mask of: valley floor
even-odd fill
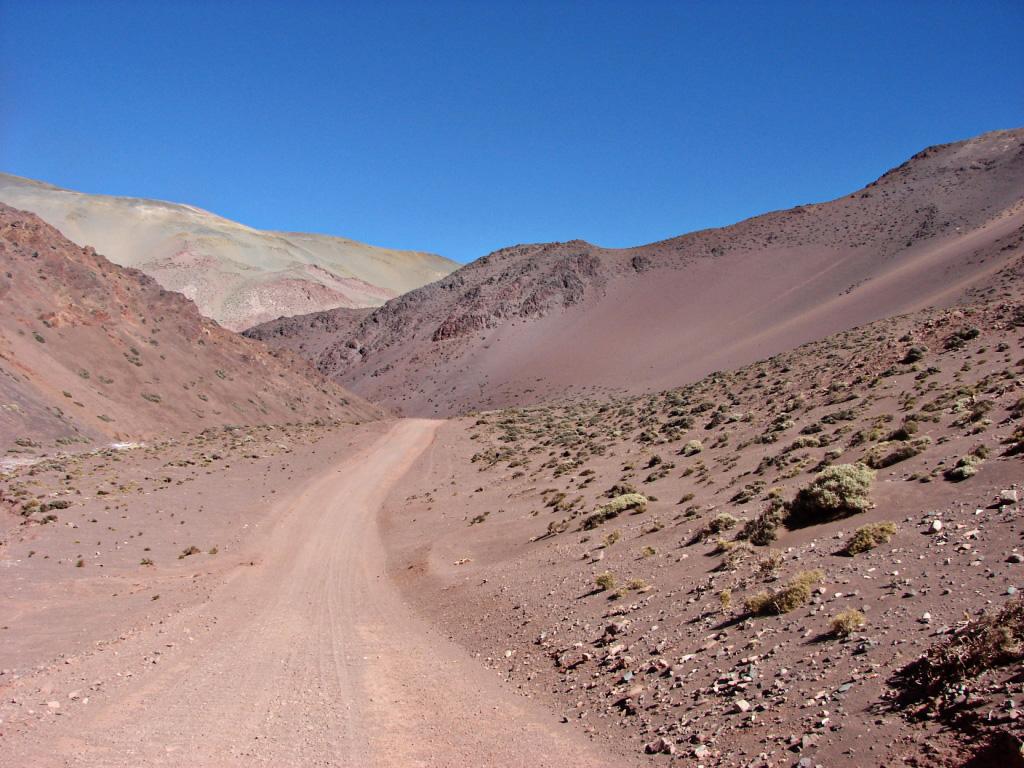
[[[128,491],[82,494],[49,525],[16,526],[4,532],[0,659],[0,754],[8,765],[60,766],[223,765],[441,766],[451,765],[595,766],[631,764],[508,687],[464,650],[418,616],[385,573],[385,556],[376,516],[387,494],[433,439],[440,421],[405,420],[292,437],[287,465],[279,458],[280,436],[251,435],[228,446],[201,454],[234,464],[203,476],[191,470],[145,491],[151,472],[139,470],[138,503],[125,503],[119,543],[76,561],[77,549],[92,549],[82,529],[102,530],[95,516],[113,512]],[[135,538],[168,542],[167,513],[172,508],[193,533],[180,540],[223,538],[233,523],[246,531],[210,551],[153,553]],[[118,478],[127,478],[147,461],[173,468],[183,447],[171,445],[139,456],[116,456]],[[28,485],[50,472],[52,483],[77,471],[44,466],[22,479]],[[98,477],[109,456],[71,461],[76,466],[93,462],[87,477]],[[153,554],[154,565],[136,563],[143,551]],[[216,510],[187,509],[197,499]]]

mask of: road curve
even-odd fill
[[[394,483],[430,444],[440,421],[401,420],[369,447],[333,468],[281,506],[269,534],[264,535],[255,565],[239,564],[206,600],[131,640],[131,649],[167,648],[158,666],[118,683],[117,689],[67,718],[55,718],[45,734],[33,733],[2,746],[10,765],[61,766],[331,766],[359,768],[421,766],[621,766],[621,761],[600,753],[581,733],[506,688],[463,650],[417,617],[385,575],[384,552],[377,526],[377,512]],[[167,644],[168,637],[187,641]]]

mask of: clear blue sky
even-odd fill
[[[582,238],[607,246],[634,245],[852,191],[927,145],[1024,124],[1024,2],[810,2],[806,3],[632,2],[238,2],[0,0],[0,170],[86,191],[184,201],[257,227],[340,234],[376,244],[431,250],[464,262],[512,243]]]

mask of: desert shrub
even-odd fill
[[[948,350],[954,350],[962,348],[965,342],[979,336],[980,330],[975,327],[969,327],[957,331],[950,335],[945,341],[945,348]]]
[[[595,528],[608,520],[616,517],[624,511],[631,510],[639,513],[646,510],[647,498],[641,494],[633,493],[629,493],[616,497],[606,504],[600,507],[593,513],[585,518],[580,525],[583,530],[589,530]]]
[[[635,486],[627,482],[624,482],[613,485],[612,487],[605,491],[604,496],[607,498],[612,499],[616,497],[631,494],[635,494],[638,492]]]
[[[693,439],[687,442],[681,451],[682,456],[692,456],[701,453],[703,450],[703,446],[700,440]]]
[[[730,513],[723,512],[715,516],[707,525],[707,531],[711,534],[716,534],[731,529],[738,523],[738,519]]]
[[[745,504],[762,492],[765,486],[765,481],[758,480],[751,483],[747,484],[730,498],[730,503],[739,504]]]
[[[908,417],[901,426],[892,431],[886,439],[889,441],[905,441],[909,440],[917,433],[919,426],[917,420]]]
[[[753,557],[753,549],[748,542],[726,542],[719,540],[719,546],[716,551],[724,556],[722,561],[716,570],[721,571],[733,571],[738,569],[740,565],[749,560]]]
[[[1012,456],[1024,453],[1024,425],[1016,428],[1014,432],[1004,443],[1008,446],[1004,453],[1007,456]]]
[[[887,521],[864,525],[856,530],[844,548],[844,553],[852,556],[861,553],[868,551],[882,544],[888,543],[898,531],[895,523]]]
[[[621,532],[617,530],[607,533],[604,538],[603,543],[605,547],[609,547],[615,544],[619,540],[621,536]]]
[[[945,470],[943,475],[946,480],[953,482],[960,482],[969,478],[976,474],[979,466],[983,463],[983,459],[974,454],[970,454],[960,458],[954,466]]]
[[[756,565],[756,575],[763,580],[769,580],[774,579],[784,560],[783,552],[771,548],[765,556],[759,559]]]
[[[926,436],[910,440],[886,441],[873,446],[864,459],[866,465],[873,469],[881,469],[900,462],[922,453],[931,443],[931,438]]]
[[[836,637],[845,637],[862,628],[866,625],[866,619],[863,613],[855,609],[849,608],[842,611],[833,618],[830,625],[830,634]]]
[[[191,556],[196,554],[200,554],[201,550],[196,546],[192,545],[187,548],[179,555],[179,559],[183,559],[186,557]]]
[[[783,506],[780,500],[773,498],[757,517],[748,521],[737,535],[738,539],[746,540],[756,546],[766,546],[777,538],[777,527],[783,523]]]
[[[818,474],[809,486],[799,490],[789,506],[786,524],[793,528],[831,521],[862,512],[871,507],[869,495],[875,472],[863,464],[842,464],[828,467]]]
[[[911,346],[906,352],[901,362],[904,364],[911,364],[920,361],[928,350],[926,346]]]
[[[933,646],[920,657],[897,672],[890,682],[898,692],[897,704],[903,707],[913,704],[927,704],[941,708],[945,699],[953,699],[962,694],[962,684],[988,670],[1021,662],[1024,658],[1024,599],[1016,597],[1009,601],[995,614],[990,613],[969,623],[955,632],[952,637]]]
[[[822,443],[821,438],[810,436],[803,436],[796,439],[783,450],[783,453],[790,453],[799,450],[821,447]]]
[[[778,615],[792,611],[808,602],[812,594],[812,589],[824,579],[823,571],[818,570],[798,572],[785,586],[774,592],[764,591],[747,599],[745,603],[746,610],[751,614],[757,616]]]
[[[599,591],[607,591],[615,588],[616,580],[614,576],[611,572],[606,571],[595,578],[595,585]]]

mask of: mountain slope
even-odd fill
[[[377,416],[380,411],[309,371],[306,363],[225,330],[199,314],[194,304],[179,294],[167,291],[141,272],[116,266],[90,248],[79,248],[34,215],[0,204],[0,450],[46,440],[143,438],[225,424],[260,424],[329,419],[356,420]]]
[[[454,262],[432,254],[379,248],[343,238],[311,234],[260,231],[193,207],[158,201],[79,193],[0,173],[0,202],[35,213],[78,244],[92,246],[118,264],[140,269],[169,290],[177,291],[194,300],[203,314],[236,331],[273,318],[336,307],[377,306],[395,296],[445,276],[458,266]]]
[[[307,343],[320,370],[366,397],[409,414],[445,414],[479,408],[540,401],[569,392],[617,391],[635,393],[676,386],[718,369],[734,367],[859,324],[926,306],[952,304],[971,286],[982,284],[1019,250],[1024,221],[1024,130],[994,132],[963,142],[929,148],[856,193],[826,203],[803,206],[633,249],[605,249],[582,241],[506,248],[473,262],[444,279],[390,301],[358,322],[343,317],[334,344]]]

